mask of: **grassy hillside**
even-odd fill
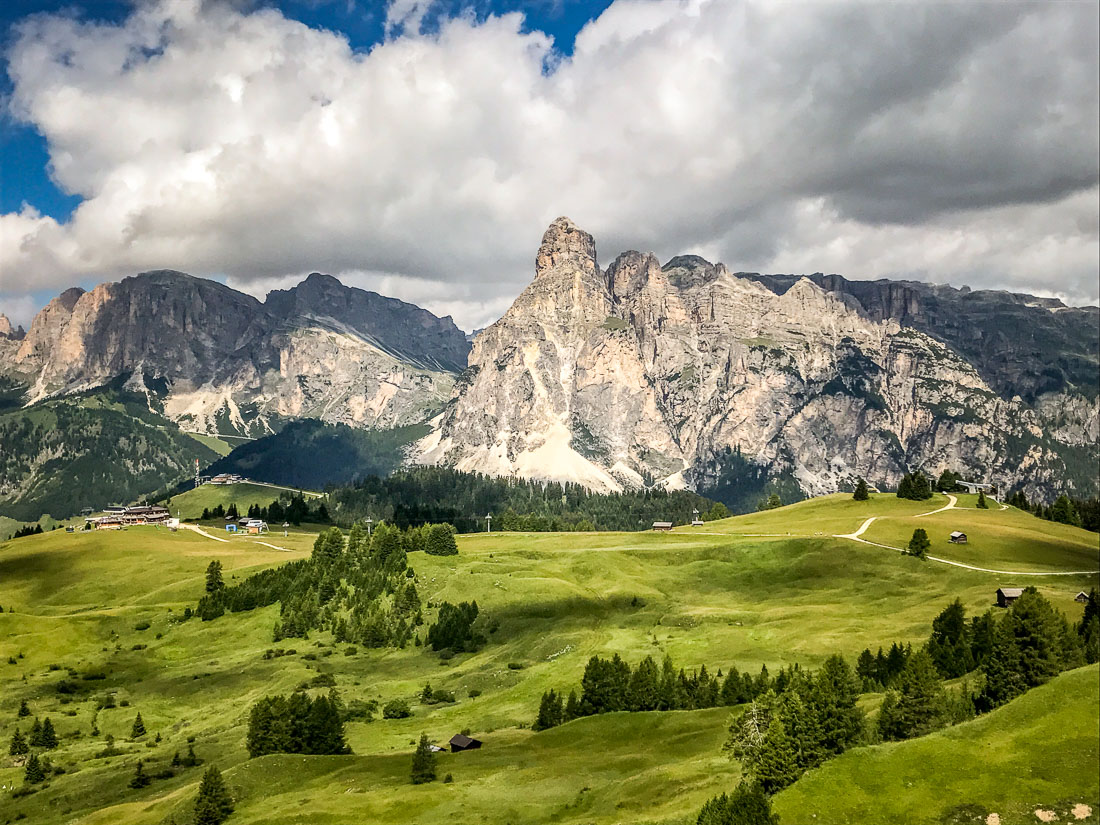
[[[212,509],[220,504],[227,508],[232,504],[236,504],[239,512],[244,516],[249,506],[255,504],[266,506],[284,494],[293,495],[299,492],[308,498],[317,497],[317,493],[296,490],[268,484],[252,483],[240,483],[229,485],[217,485],[205,484],[197,488],[172,496],[167,504],[174,516],[178,512],[182,519],[199,519],[204,509]]]
[[[853,750],[811,772],[777,797],[775,806],[785,822],[811,821],[825,825],[871,821],[922,824],[985,822],[988,814],[998,813],[1002,825],[1037,823],[1036,810],[1054,810],[1060,822],[1079,821],[1071,811],[1082,803],[1094,810],[1088,821],[1100,821],[1097,803],[1100,795],[1100,672],[1095,665],[1066,673],[992,713],[919,739]]]
[[[282,485],[320,489],[326,485],[347,483],[368,475],[387,475],[401,464],[404,446],[428,433],[427,425],[414,425],[384,430],[355,429],[345,425],[334,425],[311,419],[305,419],[289,423],[277,433],[238,445],[229,453],[208,468],[208,474],[235,473],[246,477]]]
[[[528,729],[543,690],[575,688],[590,655],[620,653],[630,662],[667,653],[682,667],[776,669],[794,661],[813,667],[834,651],[853,658],[863,647],[926,639],[932,617],[958,595],[972,614],[987,608],[1002,577],[913,559],[829,534],[854,531],[870,514],[889,512],[903,519],[928,507],[886,497],[861,505],[836,497],[667,533],[480,534],[460,537],[458,557],[411,556],[420,595],[430,603],[473,599],[500,624],[485,649],[444,661],[423,647],[378,651],[333,644],[330,634],[272,642],[278,606],[204,622],[177,620],[203,594],[203,572],[211,559],[222,560],[227,579],[307,554],[314,536],[306,530],[263,538],[279,550],[242,536],[219,542],[193,532],[150,528],[95,534],[50,533],[0,545],[0,747],[9,739],[20,699],[54,720],[63,742],[53,759],[67,771],[29,798],[2,798],[0,822],[24,813],[35,823],[157,823],[173,815],[182,823],[202,769],[191,768],[136,792],[126,787],[138,757],[156,771],[193,736],[198,756],[221,766],[240,801],[231,823],[436,823],[448,820],[492,824],[553,821],[578,825],[686,822],[707,797],[735,785],[740,768],[721,754],[727,710],[601,716],[535,734]],[[248,708],[261,695],[290,691],[320,674],[331,674],[344,701],[410,699],[412,718],[348,723],[351,757],[245,756],[244,737]],[[442,757],[439,774],[453,773],[454,783],[413,787],[406,778],[413,745],[421,731],[440,742],[466,727],[486,742],[481,752]],[[1076,621],[1081,612],[1072,595],[1097,583],[1096,575],[1036,579],[1039,589]],[[1080,793],[1086,767],[1073,764],[1047,786],[1059,800]],[[164,741],[154,747],[126,741],[136,711]],[[425,682],[456,693],[456,704],[425,706],[415,698]],[[956,517],[975,542],[989,531],[985,513],[967,510]],[[23,770],[0,755],[0,785],[20,784]],[[123,754],[95,759],[108,732],[118,738]],[[96,706],[110,692],[117,706],[98,711],[99,737],[89,735]],[[1095,543],[1095,536],[1069,528],[1058,541]],[[293,654],[265,660],[266,649],[293,648]],[[74,693],[57,692],[62,679],[77,685]],[[787,807],[786,823],[803,821]],[[1019,562],[1031,551],[1021,539]]]
[[[103,393],[55,400],[0,414],[0,514],[26,521],[37,521],[44,513],[60,519],[78,513],[84,507],[101,508],[112,503],[127,503],[158,490],[168,488],[192,473],[195,458],[205,465],[217,457],[213,450],[178,430],[176,426],[125,394]]]

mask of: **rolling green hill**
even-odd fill
[[[278,606],[224,616],[210,622],[178,621],[202,594],[208,562],[222,560],[227,580],[307,555],[315,537],[308,529],[258,540],[151,528],[92,534],[51,533],[0,544],[0,744],[10,738],[20,700],[54,721],[62,741],[52,758],[66,771],[30,797],[1,796],[0,823],[24,813],[34,823],[185,823],[202,769],[186,769],[136,792],[126,787],[139,757],[155,772],[193,740],[198,757],[220,765],[238,801],[232,823],[508,823],[688,823],[706,798],[736,785],[741,769],[721,753],[729,709],[626,714],[584,718],[538,734],[528,730],[544,690],[576,687],[590,656],[619,653],[629,662],[668,653],[679,666],[773,671],[793,662],[815,668],[832,652],[853,659],[863,648],[926,640],[931,620],[957,595],[971,615],[987,609],[1003,576],[910,558],[882,547],[841,538],[874,514],[904,521],[946,504],[946,498],[918,504],[882,495],[862,504],[839,495],[669,533],[499,533],[458,536],[459,556],[410,556],[420,596],[431,605],[474,599],[500,626],[483,650],[444,661],[424,647],[349,652],[326,632],[272,642]],[[1097,673],[1093,667],[1067,676],[979,721],[925,739],[854,751],[808,775],[776,800],[787,825],[805,821],[876,822],[858,802],[831,798],[862,780],[861,758],[875,764],[910,747],[928,748],[918,759],[974,759],[1007,713],[1020,734],[997,739],[1007,767],[990,771],[988,781],[955,782],[938,794],[934,814],[964,805],[999,805],[1006,817],[1025,804],[1054,805],[1070,800],[1095,805],[1096,769],[1071,724],[1091,723],[1082,707]],[[408,699],[411,718],[348,722],[350,756],[268,756],[248,761],[243,740],[248,709],[261,695],[290,691],[329,673],[344,701]],[[1042,564],[1051,573],[1100,557],[1095,534],[1059,526],[1043,539],[1065,553],[1034,559],[1034,529],[1052,526],[1020,513],[965,509],[950,515],[978,548],[996,534],[1006,564]],[[411,751],[421,732],[440,742],[467,727],[486,744],[480,752],[441,756],[439,774],[453,773],[454,783],[413,786],[407,781]],[[1097,575],[1026,578],[1075,622],[1082,612],[1073,595],[1098,583]],[[426,682],[455,693],[455,704],[423,705],[416,696]],[[829,820],[801,819],[796,796],[807,786]],[[891,808],[891,823],[931,823],[914,795],[914,806]],[[128,742],[130,726],[138,710],[161,743]],[[20,785],[22,768],[0,755],[0,785]],[[1047,721],[1030,709],[1040,700],[1063,709]],[[1025,768],[1042,777],[1016,789],[1010,775]],[[97,759],[110,732],[123,753]],[[1043,737],[1050,747],[1031,759],[1025,745]],[[898,757],[899,784],[914,760]],[[1044,768],[1053,749],[1062,753],[1056,770]],[[279,658],[263,658],[276,646],[295,651]],[[59,693],[63,679],[76,687]]]
[[[240,514],[245,515],[248,508],[254,504],[265,506],[284,495],[295,495],[300,494],[308,498],[315,498],[320,495],[314,492],[297,490],[270,484],[245,482],[231,485],[216,485],[206,484],[171,497],[167,504],[174,516],[178,513],[182,519],[199,519],[204,509],[213,509],[220,504],[226,508],[235,503]]]

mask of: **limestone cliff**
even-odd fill
[[[468,368],[457,384],[450,404],[418,447],[418,460],[493,474],[575,481],[603,491],[653,484],[709,489],[734,451],[772,478],[794,480],[804,493],[824,493],[849,485],[857,475],[889,486],[914,467],[935,474],[948,467],[973,477],[1042,494],[1068,483],[1081,492],[1095,491],[1095,477],[1078,472],[1083,461],[1095,456],[1096,402],[1068,387],[1070,399],[1058,403],[1063,424],[1051,427],[1050,395],[1033,404],[997,393],[980,371],[953,347],[893,317],[913,306],[912,296],[894,296],[900,310],[869,312],[851,292],[801,277],[776,289],[754,277],[739,277],[696,256],[678,256],[662,266],[653,255],[627,251],[601,270],[592,237],[561,217],[548,228],[536,257],[535,278],[501,319],[475,338]]]

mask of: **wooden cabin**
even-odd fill
[[[670,531],[672,528],[672,522],[661,521],[653,522],[652,529],[655,531]]]
[[[999,607],[1007,608],[1019,598],[1023,592],[1023,588],[999,588],[996,592],[996,602]]]
[[[966,544],[968,540],[965,533],[958,531],[953,531],[949,537],[949,542],[957,544]]]
[[[452,753],[477,749],[482,747],[482,741],[470,737],[460,733],[455,735],[450,739],[449,743]]]

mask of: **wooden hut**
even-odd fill
[[[455,735],[450,739],[449,743],[452,753],[477,749],[481,748],[482,744],[480,740],[475,739],[460,733]]]

